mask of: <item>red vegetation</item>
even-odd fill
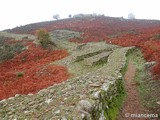
[[[83,18],[77,18],[54,21],[39,23],[28,25],[10,30],[10,32],[19,33],[30,33],[35,34],[35,31],[40,28],[45,28],[49,31],[51,31],[59,29],[67,29],[82,32],[82,36],[83,40],[80,40],[75,38],[71,39],[71,41],[76,42],[91,42],[105,41],[109,43],[115,44],[123,46],[136,46],[142,49],[143,55],[144,53],[144,58],[148,61],[153,61],[153,60],[157,62],[156,66],[153,69],[152,73],[158,77],[156,78],[160,78],[160,48],[160,40],[157,39],[155,40],[153,35],[160,34],[160,21],[148,20],[127,20],[122,18],[102,17],[85,17]]]
[[[150,22],[142,23],[145,21],[125,21],[125,23],[119,20],[113,20],[115,19],[103,21],[103,19],[96,19],[87,23],[86,21],[81,23],[78,24],[79,26],[76,31],[81,30],[79,31],[83,32],[82,37],[85,38],[81,41],[75,38],[71,39],[70,41],[79,43],[81,42],[85,43],[88,42],[92,42],[105,41],[109,43],[116,44],[122,46],[135,46],[141,48],[142,51],[144,55],[144,58],[148,61],[156,61],[157,63],[154,67],[152,71],[152,72],[156,77],[154,78],[159,79],[160,77],[160,38],[156,39],[154,39],[154,36],[158,34],[160,34],[160,22],[156,25],[151,25]],[[112,35],[113,35],[113,37],[109,37]]]
[[[108,19],[102,18],[96,18],[92,19],[84,19],[80,22],[69,24],[70,25],[70,29],[83,32],[82,36],[83,40],[80,40],[76,38],[73,38],[69,41],[80,43],[92,42],[105,41],[109,43],[116,44],[122,46],[135,46],[141,48],[142,51],[144,55],[144,58],[148,61],[156,61],[157,63],[153,69],[152,72],[156,77],[156,78],[160,78],[160,38],[159,38],[155,40],[154,37],[156,34],[160,34],[160,22],[154,21],[133,20],[122,20],[114,18],[106,18]],[[114,36],[112,37],[109,36]]]
[[[142,30],[142,32],[136,35],[128,34],[122,35],[115,38],[109,39],[105,41],[110,42],[111,42],[111,43],[123,46],[135,46],[141,48],[142,51],[144,55],[144,58],[148,61],[156,61],[157,63],[154,67],[152,71],[152,72],[155,76],[156,79],[159,79],[160,77],[160,38],[159,40],[155,40],[153,39],[156,34],[160,34],[160,27],[144,30]]]
[[[0,99],[2,99],[10,97],[15,95],[16,94],[22,94],[35,93],[42,89],[65,80],[68,79],[69,75],[66,68],[61,66],[51,65],[49,63],[63,58],[67,56],[68,54],[66,50],[57,50],[53,51],[49,50],[45,50],[42,48],[33,44],[32,42],[28,42],[25,44],[29,45],[28,49],[19,54],[13,59],[4,62],[0,64],[1,71],[0,72]]]

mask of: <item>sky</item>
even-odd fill
[[[122,17],[127,18],[129,13],[133,13],[137,19],[159,19],[160,21],[160,13],[159,15],[160,9],[159,5],[159,0],[0,0],[0,16],[1,14],[0,21],[0,30],[9,29],[19,26],[37,22],[54,20],[53,19],[53,15],[58,14],[59,14],[61,19],[63,18],[67,18],[70,13],[73,17],[73,15],[81,13],[86,14],[96,13],[100,14],[104,14],[105,16],[118,17]]]

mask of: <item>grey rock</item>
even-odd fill
[[[101,88],[102,90],[107,91],[109,88],[110,84],[108,83],[104,83]]]
[[[99,99],[100,95],[100,91],[96,91],[98,92],[93,93],[93,97],[96,99]]]
[[[80,111],[84,111],[90,113],[92,111],[93,105],[93,100],[92,102],[87,100],[81,100],[80,102],[79,100],[78,107],[79,112]]]
[[[15,97],[19,97],[20,95],[21,94],[16,94]]]
[[[58,110],[53,113],[57,115],[58,114],[60,114],[60,110]]]
[[[51,101],[52,103],[52,99],[47,99],[46,98],[45,103],[50,104]]]

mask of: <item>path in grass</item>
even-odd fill
[[[144,114],[143,107],[141,103],[140,104],[140,99],[139,94],[137,90],[137,85],[134,81],[134,78],[136,70],[136,66],[130,61],[129,62],[128,69],[124,77],[125,79],[125,87],[127,94],[127,96],[125,100],[122,108],[119,115],[118,120],[145,120],[145,118],[132,117],[131,114]]]

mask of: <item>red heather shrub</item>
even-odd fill
[[[49,50],[45,50],[39,46],[37,46],[32,43],[30,43],[28,49],[19,54],[12,59],[4,62],[0,64],[1,71],[0,72],[0,99],[2,99],[10,97],[15,95],[16,94],[22,94],[35,93],[42,89],[52,85],[55,83],[58,83],[68,79],[69,75],[67,71],[67,68],[59,66],[51,65],[48,64],[52,62],[63,58],[67,56],[68,54],[66,50],[57,50],[53,51]],[[23,72],[23,76],[18,76],[17,72],[18,73],[20,73]]]
[[[31,68],[25,72],[24,76],[19,78],[11,77],[12,79],[11,81],[5,84],[3,81],[3,85],[0,86],[0,99],[2,99],[10,97],[15,95],[16,94],[24,94],[35,93],[42,89],[52,85],[56,83],[59,83],[67,79],[68,79],[69,75],[66,68],[65,67],[57,66],[42,66],[44,67],[39,67]]]

